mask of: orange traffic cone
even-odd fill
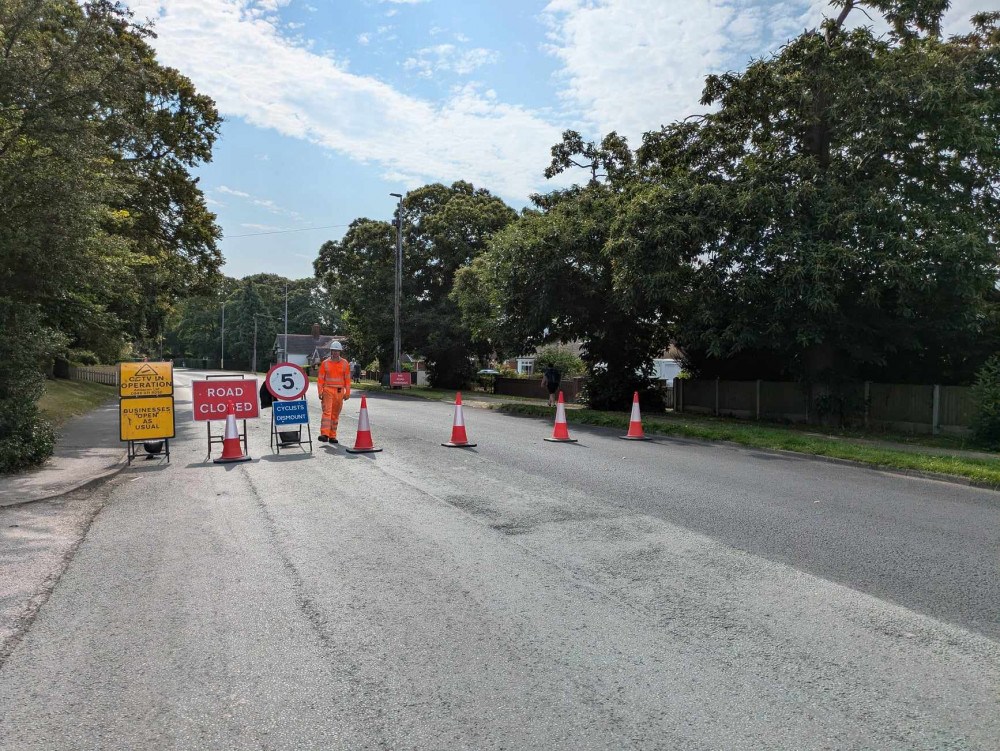
[[[636,391],[634,394],[628,434],[624,436],[618,436],[624,440],[646,441],[651,440],[645,436],[642,427],[638,392]]]
[[[356,441],[354,447],[346,449],[348,453],[371,453],[383,451],[382,449],[374,447],[372,439],[368,414],[367,407],[366,395],[362,395]]]
[[[478,444],[468,442],[465,424],[461,396],[460,391],[456,396],[452,435],[450,442],[442,443],[442,446],[451,447],[474,447]]]
[[[223,452],[221,457],[214,460],[214,463],[231,463],[248,461],[252,458],[242,453],[241,443],[235,415],[234,403],[230,401],[227,408],[225,429],[223,441]]]
[[[559,392],[556,414],[556,419],[552,438],[545,438],[544,441],[557,442],[576,442],[576,439],[570,438],[566,418],[563,392]]]

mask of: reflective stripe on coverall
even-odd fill
[[[350,396],[351,381],[349,363],[343,359],[335,362],[327,358],[320,366],[317,381],[317,385],[323,409],[323,415],[321,423],[321,434],[331,438],[336,438],[340,414],[344,400]]]

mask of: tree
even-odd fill
[[[316,277],[329,292],[334,306],[342,312],[344,328],[349,339],[349,353],[351,358],[363,362],[378,360],[383,367],[393,361],[393,306],[396,240],[394,227],[388,223],[366,219],[355,219],[340,241],[327,241],[321,247],[314,265]],[[404,272],[404,279],[411,279],[412,259]]]
[[[0,301],[5,325],[0,328],[0,352],[13,351],[29,343],[46,342],[36,353],[42,357],[65,353],[67,346],[92,351],[105,361],[118,359],[127,341],[147,343],[156,338],[169,307],[179,296],[211,287],[222,259],[215,245],[219,233],[189,170],[210,157],[220,120],[211,100],[198,94],[184,76],[160,65],[147,41],[152,30],[132,22],[130,11],[112,0],[7,0],[0,4]],[[38,357],[12,357],[0,371],[0,451],[7,451],[24,433],[42,434],[33,402],[41,390],[20,385],[37,380]],[[0,463],[9,471],[40,455],[12,454]]]
[[[406,194],[403,211],[405,252],[410,256],[412,277],[406,287],[405,310],[407,345],[427,359],[430,382],[436,386],[458,388],[468,383],[475,370],[474,361],[487,355],[488,349],[474,344],[470,332],[463,324],[460,310],[451,296],[456,274],[468,265],[485,250],[488,238],[504,227],[516,217],[516,213],[499,198],[466,182],[457,182],[449,186],[434,183]]]
[[[754,62],[743,72],[708,77],[702,102],[716,111],[647,135],[638,153],[638,180],[629,188],[608,249],[615,262],[617,291],[643,316],[653,309],[688,356],[688,367],[705,376],[798,377],[828,383],[861,377],[940,382],[967,380],[982,360],[984,333],[995,338],[995,304],[998,267],[1000,101],[1000,14],[979,14],[971,35],[944,41],[938,36],[944,1],[842,3],[839,17],[799,36],[771,58]],[[847,17],[862,6],[884,13],[894,30],[887,38],[876,38],[869,29],[846,29]]]
[[[525,210],[518,220],[492,238],[488,251],[458,275],[454,292],[470,330],[501,353],[526,353],[544,344],[580,340],[589,376],[586,398],[593,408],[626,409],[635,390],[641,391],[647,406],[655,406],[656,394],[651,390],[652,356],[662,346],[661,329],[654,320],[638,318],[619,304],[613,288],[613,266],[603,250],[616,212],[617,196],[613,188],[593,181],[587,187],[558,191],[536,199],[539,208]]]
[[[475,357],[485,355],[485,349],[474,344],[455,301],[450,296],[456,274],[484,251],[488,238],[517,215],[497,197],[464,181],[451,185],[431,184],[408,193],[403,202],[404,259],[401,336],[403,349],[425,356],[433,385],[459,388],[472,377]],[[342,312],[352,354],[365,361],[376,359],[385,367],[393,360],[393,307],[396,228],[389,223],[362,219],[354,221],[341,241],[324,243],[315,264],[316,273]]]

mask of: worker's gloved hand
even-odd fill
[[[344,401],[347,401],[350,397],[350,391],[346,391],[344,397]]]

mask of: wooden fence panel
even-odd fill
[[[975,403],[969,387],[955,386],[941,386],[940,391],[939,423],[943,432],[966,432],[971,424],[976,410]]]
[[[933,412],[933,385],[897,384],[883,384],[871,383],[869,395],[869,421],[873,423],[891,424],[900,429],[922,432],[930,432]]]
[[[729,415],[744,418],[752,418],[756,416],[756,403],[757,381],[719,381],[719,415]]]
[[[119,370],[117,366],[97,366],[79,367],[70,365],[69,368],[69,379],[98,383],[106,385],[115,386],[119,386]]]

